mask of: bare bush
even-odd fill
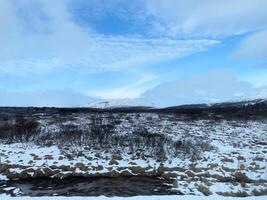
[[[33,140],[37,135],[36,133],[38,132],[38,125],[39,125],[37,121],[33,119],[29,119],[25,118],[22,116],[15,116],[17,117],[11,120],[7,120],[4,122],[0,124],[0,128],[1,132],[0,137],[1,140],[6,143],[19,142],[29,142]]]
[[[88,122],[84,124],[74,121],[78,118],[71,116],[54,115],[50,117],[50,121],[43,125],[44,129],[41,128],[36,119],[32,118],[27,118],[19,116],[15,118],[4,120],[0,123],[0,128],[1,132],[0,139],[6,143],[19,142],[33,142],[39,145],[49,146],[56,145],[63,149],[67,147],[71,147],[72,151],[79,152],[84,148],[97,151],[124,152],[140,158],[152,157],[160,161],[163,161],[171,157],[188,157],[194,160],[198,159],[204,151],[213,149],[205,138],[187,135],[183,136],[183,140],[175,141],[169,133],[169,129],[163,129],[163,131],[159,133],[150,131],[149,127],[153,125],[153,119],[151,116],[143,118],[143,117],[140,113],[128,116],[128,121],[131,121],[131,125],[132,132],[127,130],[125,134],[121,134],[117,132],[116,127],[124,119],[126,119],[127,114],[97,113],[87,116]]]

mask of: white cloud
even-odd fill
[[[168,34],[173,36],[196,37],[217,37],[233,35],[258,30],[263,29],[267,27],[267,0],[196,0],[152,0],[154,1],[146,0],[146,9],[147,15],[152,15],[155,19],[155,28],[165,34]]]
[[[42,106],[53,107],[53,106],[60,107],[74,107],[87,104],[96,101],[97,99],[74,91],[65,89],[66,90],[58,90],[36,91],[21,92],[13,91],[0,91],[0,106],[37,106],[44,107]]]
[[[267,84],[267,68],[266,70],[267,65],[266,63],[266,66],[258,69],[253,72],[247,73],[241,76],[241,80],[248,82],[250,82],[253,86],[258,87],[266,86]]]
[[[0,73],[5,73],[28,74],[28,73],[49,71],[55,68],[75,67],[85,71],[97,71],[116,70],[125,68],[145,65],[182,57],[204,50],[207,47],[217,43],[217,41],[211,40],[174,40],[166,38],[162,38],[148,39],[140,37],[115,37],[96,34],[93,30],[80,26],[73,21],[67,7],[66,1],[62,0],[26,0],[21,0],[18,5],[16,1],[2,0],[0,3],[1,14],[0,23],[1,28],[0,33]]]
[[[247,81],[240,81],[232,71],[221,70],[219,71],[214,71],[204,74],[186,77],[180,80],[161,84],[151,89],[146,91],[140,96],[140,85],[158,78],[155,76],[148,76],[141,79],[134,84],[130,84],[113,91],[104,91],[99,96],[117,105],[151,105],[160,107],[187,104],[210,103],[229,101],[235,101],[247,99],[263,98],[267,98],[267,85],[263,85],[255,87],[253,84]],[[68,107],[87,105],[92,105],[97,102],[102,102],[101,98],[95,97],[81,93],[76,92],[70,89],[66,89],[64,90],[21,91],[23,92],[13,91],[0,91],[0,106],[45,106]]]
[[[139,76],[143,76],[138,80],[134,81],[133,83],[129,83],[121,87],[113,89],[100,91],[94,91],[94,93],[89,93],[89,95],[94,95],[101,98],[106,99],[124,99],[135,98],[139,98],[142,93],[146,91],[149,87],[149,83],[154,81],[160,77],[162,75],[158,74],[148,74],[144,73]]]
[[[111,36],[99,34],[89,27],[81,26],[74,21],[68,8],[68,0],[0,0],[0,73],[20,74],[41,73],[56,69],[69,67],[90,72],[117,70],[122,70],[138,66],[142,66],[179,58],[199,52],[219,42],[215,40],[193,39],[192,38],[201,38],[221,37],[254,31],[241,43],[240,48],[233,54],[239,58],[260,58],[266,60],[267,54],[267,4],[266,0],[226,0],[222,1],[206,0],[152,0],[139,0],[146,3],[144,10],[137,13],[147,15],[139,18],[143,20],[152,17],[154,28],[150,32],[156,32],[155,38],[136,36]],[[263,88],[257,87],[246,81],[240,81],[230,72],[220,71],[187,78],[174,82],[160,85],[144,93],[141,97],[160,105],[170,105],[233,100],[241,98],[262,96],[266,94],[265,83],[265,76],[261,76],[261,81],[256,82]],[[88,103],[88,96],[70,91],[16,92],[0,92],[0,105],[27,105],[68,106]],[[94,93],[103,98],[136,98],[149,87],[148,82],[157,78],[145,76],[138,81],[113,90],[98,91]],[[109,2],[104,11],[99,8],[94,11],[101,12],[112,11],[114,4]],[[119,11],[122,18],[129,15],[128,11],[124,7]],[[190,40],[176,40],[177,36],[181,38],[191,38]],[[251,80],[255,82],[260,78],[251,76]],[[123,1],[116,0],[115,7]],[[132,9],[141,9],[140,4]],[[159,38],[158,32],[162,33]]]
[[[243,58],[262,59],[267,60],[267,30],[263,30],[265,31],[254,32],[256,33],[251,34],[244,39],[239,46],[239,47],[233,54],[234,57],[239,58]]]
[[[153,102],[156,106],[170,106],[184,104],[207,103],[219,102],[228,101],[234,101],[238,100],[254,98],[267,97],[266,88],[267,90],[267,85],[260,87],[255,87],[250,83],[245,81],[241,81],[237,79],[236,75],[230,71],[221,70],[219,71],[215,71],[204,74],[187,77],[183,79],[173,82],[165,83],[160,85],[145,92],[141,97],[145,99],[149,102]]]

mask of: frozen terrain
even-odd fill
[[[126,197],[128,198],[122,197],[115,197],[111,198],[107,197],[100,196],[102,197],[72,197],[71,200],[126,200],[174,200],[207,200],[205,199],[212,200],[242,200],[245,198],[231,197],[215,196],[206,196],[208,197],[200,196],[192,196],[188,195],[184,196],[178,196],[172,195],[174,196],[144,196]],[[0,197],[5,199],[6,200],[33,200],[37,199],[44,200],[48,200],[52,199],[59,200],[67,200],[71,198],[67,197],[13,197],[1,196],[0,194]],[[263,196],[259,197],[248,197],[244,199],[248,200],[265,200],[266,196]]]
[[[258,101],[254,104],[224,106],[218,104],[215,110],[200,107],[194,108],[170,108],[166,110],[144,109],[146,108],[114,110],[87,110],[28,109],[12,109],[7,112],[7,108],[1,110],[0,149],[1,162],[0,167],[0,193],[13,196],[98,196],[121,196],[169,194],[208,196],[218,199],[216,195],[240,197],[267,195],[267,120],[265,107],[259,107]],[[120,181],[127,184],[116,188],[107,186],[104,192],[100,190],[93,194],[89,191],[81,190],[81,184],[86,188],[100,188],[111,183],[119,185]],[[74,178],[80,179],[77,188],[66,189],[69,183]],[[61,180],[65,188],[53,188],[57,180]],[[165,197],[154,197],[159,200]],[[131,177],[135,180],[127,182]],[[79,195],[80,191],[86,195]],[[39,180],[39,185],[34,182]]]

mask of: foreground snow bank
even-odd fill
[[[124,199],[131,200],[200,200],[204,199],[213,200],[265,200],[267,196],[253,197],[247,197],[243,198],[233,197],[226,197],[214,195],[212,196],[189,196],[191,195],[179,196],[174,195],[172,196],[145,196],[125,197],[106,197],[102,196],[98,197],[15,197],[1,196],[0,194],[0,198],[3,200],[33,200],[37,199],[44,200],[48,199],[63,200],[70,200],[68,199],[75,200],[126,200]]]

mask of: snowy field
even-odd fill
[[[250,196],[267,195],[267,160],[266,156],[267,150],[267,119],[248,119],[244,120],[238,119],[186,119],[167,114],[144,113],[132,114],[94,115],[74,114],[67,117],[60,116],[54,117],[44,116],[38,116],[38,129],[39,133],[31,135],[23,143],[24,138],[7,137],[6,140],[18,141],[10,143],[4,141],[0,146],[1,165],[0,180],[5,181],[19,179],[49,177],[59,179],[73,177],[84,177],[88,178],[98,176],[108,177],[147,176],[159,176],[168,179],[176,180],[171,186],[175,194],[194,195],[202,196],[193,198],[204,198],[204,195],[241,196]],[[110,132],[100,137],[89,130],[99,131],[96,126],[92,127],[92,122],[101,119],[101,130],[105,130],[106,126],[112,125]],[[5,185],[2,190],[15,196],[28,195],[21,189],[13,186]],[[178,198],[184,198],[189,196],[178,196]],[[165,198],[156,196],[155,199]],[[57,196],[64,196],[62,193]]]
[[[0,194],[0,198],[3,200],[48,200],[53,200],[51,199],[58,200],[266,200],[267,196],[253,197],[240,198],[236,197],[224,197],[215,195],[213,196],[192,196],[188,195],[184,196],[146,196],[126,197],[128,198],[122,197],[112,197],[112,198],[100,196],[101,197],[9,197],[1,195]]]

